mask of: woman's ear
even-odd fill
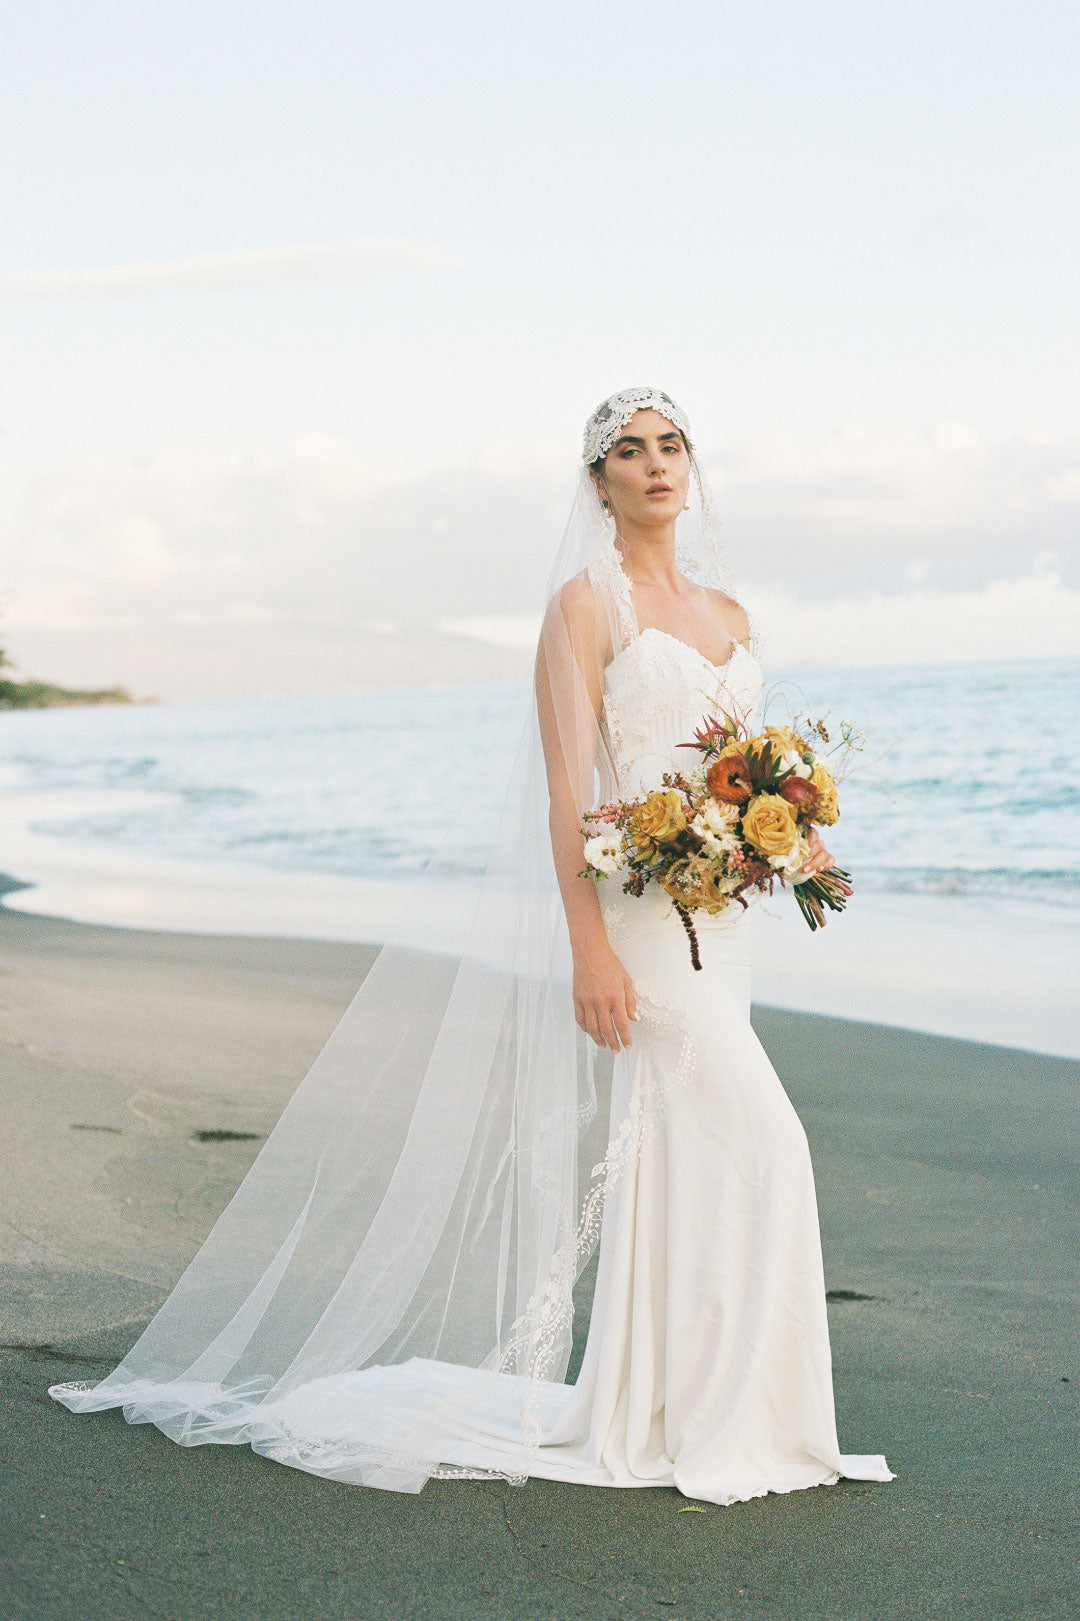
[[[609,508],[610,504],[607,494],[602,475],[594,470],[590,469],[590,477],[594,485],[598,498],[605,509]]]

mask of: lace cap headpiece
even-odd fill
[[[662,390],[644,387],[623,390],[609,397],[598,406],[587,420],[583,441],[583,462],[590,464],[605,456],[619,436],[624,426],[637,411],[651,409],[663,415],[679,428],[689,443],[690,435],[689,423],[684,411]]]

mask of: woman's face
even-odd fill
[[[611,504],[617,519],[643,524],[669,523],[686,505],[691,469],[689,456],[682,435],[670,420],[654,410],[641,410],[632,415],[606,456],[600,479],[600,492]]]

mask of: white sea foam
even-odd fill
[[[132,927],[378,941],[394,926],[411,877],[422,869],[511,697],[509,688],[492,687],[12,713],[0,716],[0,868],[29,886],[6,897],[10,908]],[[1080,745],[1073,727],[1080,661],[806,674],[784,689],[797,705],[802,691],[815,710],[856,721],[871,735],[862,773],[844,784],[842,821],[828,838],[858,883],[848,914],[811,940],[787,896],[766,905],[757,925],[756,995],[764,1001],[1080,1056],[1072,990],[1080,967]],[[415,943],[440,950],[451,937],[476,866],[467,850]]]
[[[1080,1024],[1075,1015],[1074,987],[1080,980],[1080,914],[1077,910],[982,897],[955,902],[933,896],[861,895],[844,916],[810,937],[790,898],[780,894],[756,909],[754,940],[754,997],[759,1003],[890,1024],[1080,1058]],[[188,932],[380,942],[394,930],[408,887],[396,882],[315,874],[273,874],[220,862],[172,861],[33,832],[26,823],[56,808],[48,795],[0,795],[0,834],[7,864],[28,886],[4,897],[10,909],[124,927]],[[431,896],[423,930],[408,942],[431,951],[448,949],[472,891],[448,885]],[[105,814],[114,800],[103,795],[83,801],[86,814]]]

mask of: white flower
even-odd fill
[[[710,855],[719,858],[732,853],[739,848],[739,839],[733,832],[718,835],[705,828],[701,829],[702,848]]]
[[[701,839],[704,851],[715,858],[720,858],[733,853],[741,847],[736,830],[739,812],[737,808],[724,806],[709,798],[695,813],[691,826]]]
[[[787,750],[779,757],[778,764],[780,768],[786,771],[791,771],[798,777],[809,779],[812,775],[813,768],[805,762],[801,754],[794,750]]]
[[[738,815],[738,808],[722,806],[714,800],[709,800],[697,811],[691,825],[701,839],[704,851],[715,858],[720,858],[733,853],[741,847],[736,830]]]
[[[739,812],[736,806],[723,806],[714,799],[708,799],[695,814],[693,825],[699,832],[707,831],[721,838],[733,829],[738,820]]]
[[[584,855],[589,866],[602,873],[611,874],[622,864],[625,854],[625,848],[622,834],[614,829],[587,840],[584,845]]]
[[[810,853],[809,840],[800,832],[791,851],[784,855],[769,857],[769,863],[774,871],[792,881],[797,881],[797,876]]]

